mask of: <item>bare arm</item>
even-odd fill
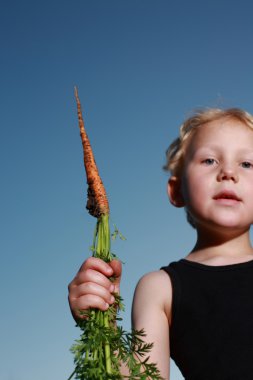
[[[146,334],[145,340],[149,343],[153,342],[154,345],[149,355],[150,357],[150,362],[156,363],[164,379],[169,380],[169,360],[170,356],[169,339],[169,327],[171,320],[171,313],[172,291],[171,283],[169,277],[163,270],[150,273],[142,277],[137,286],[136,289],[133,302],[132,317],[133,328],[139,330],[143,328]]]

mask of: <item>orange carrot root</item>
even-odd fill
[[[78,92],[75,86],[75,95],[77,106],[78,118],[81,140],[82,140],[84,159],[84,164],[86,172],[88,188],[87,195],[87,202],[86,207],[91,215],[97,218],[103,215],[109,215],[109,205],[108,200],[104,186],[100,176],[98,170],[94,157],[88,136],[85,129],[84,125],[84,121],[82,115],[81,104],[78,96]]]

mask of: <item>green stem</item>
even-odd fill
[[[110,346],[108,342],[106,342],[105,345],[105,356],[106,366],[106,370],[108,374],[112,374],[111,357]],[[108,314],[106,311],[104,314],[104,324],[105,328],[108,328],[109,326]]]
[[[94,256],[106,261],[111,261],[112,257],[111,258],[110,246],[111,238],[110,234],[109,219],[109,215],[101,215],[97,222],[94,234],[93,245],[94,252],[93,253]],[[103,346],[105,365],[106,371],[108,375],[112,374],[112,366],[110,346],[109,342],[104,342]],[[107,312],[96,311],[96,319],[103,328],[109,328],[109,317]],[[98,349],[93,351],[93,358],[98,360],[100,355]]]
[[[89,349],[87,348],[85,352],[85,362],[87,363],[89,359],[90,353]]]
[[[71,380],[71,379],[74,375],[76,371],[77,370],[74,370],[67,380]]]

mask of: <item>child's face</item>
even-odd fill
[[[185,162],[180,186],[183,202],[195,221],[196,228],[208,228],[221,230],[248,229],[253,222],[253,130],[237,120],[231,119],[221,119],[207,124],[198,129],[186,149]]]

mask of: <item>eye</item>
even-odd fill
[[[244,168],[249,169],[253,167],[253,164],[251,162],[245,161],[241,163],[241,166]]]
[[[216,160],[211,158],[208,158],[204,160],[201,162],[208,166],[214,165],[216,162]]]

